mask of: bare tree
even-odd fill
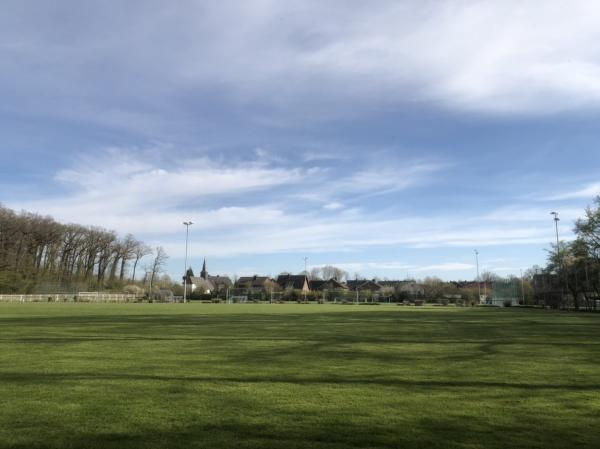
[[[315,267],[310,270],[309,278],[312,280],[316,280],[321,279],[321,275],[322,271],[320,267]]]
[[[129,235],[121,241],[115,232],[96,227],[86,227],[74,224],[65,225],[57,222],[50,217],[26,212],[17,213],[0,205],[0,291],[22,292],[36,283],[93,282],[101,284],[109,277],[114,280],[118,269],[121,281],[123,279],[127,262],[135,257],[137,261],[149,252],[149,248]]]
[[[122,280],[124,279],[126,265],[129,260],[136,256],[136,249],[139,245],[141,243],[137,241],[132,234],[127,234],[123,240],[120,245],[121,249],[120,256],[121,263],[120,270],[119,279]]]
[[[161,273],[168,258],[168,256],[165,251],[161,246],[157,246],[156,250],[152,264],[150,268],[150,293],[152,293],[154,282],[157,276]]]
[[[340,282],[346,279],[348,275],[346,271],[338,267],[330,265],[325,266],[321,267],[321,271],[323,279],[334,279]]]
[[[142,242],[136,242],[132,250],[132,253],[135,258],[133,267],[131,280],[133,281],[135,280],[136,270],[138,264],[141,259],[146,256],[152,254],[152,251],[150,247]]]

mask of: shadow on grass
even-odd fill
[[[594,448],[600,439],[595,434],[580,435],[575,428],[564,425],[546,429],[540,434],[523,425],[510,426],[479,417],[434,417],[410,421],[404,427],[375,423],[364,425],[341,418],[319,422],[307,419],[298,413],[292,421],[255,423],[241,418],[225,421],[185,423],[170,426],[159,423],[153,429],[133,429],[129,432],[85,431],[85,427],[78,431],[62,431],[57,439],[41,439],[33,434],[22,443],[13,444],[0,442],[0,449],[46,449],[69,448],[73,449],[152,448],[212,448],[268,449],[283,448],[294,449],[407,448],[454,449],[484,447],[489,449],[504,448],[516,449],[523,448],[563,448],[567,447]]]
[[[0,328],[5,337],[0,340],[12,342],[81,341],[86,339],[127,340],[246,339],[309,339],[338,341],[344,339],[348,341],[387,342],[391,341],[410,342],[426,342],[434,340],[439,343],[456,341],[504,339],[506,343],[527,339],[528,344],[542,344],[550,340],[555,344],[572,344],[574,338],[584,344],[599,340],[600,332],[597,320],[592,320],[586,315],[567,315],[519,313],[469,310],[449,313],[421,310],[408,313],[391,309],[381,312],[362,311],[358,309],[349,312],[293,313],[258,313],[254,312],[211,314],[128,314],[49,316],[20,316],[0,319]],[[570,341],[564,342],[564,333],[569,333]],[[61,335],[66,330],[69,335]]]
[[[72,373],[67,372],[59,373],[27,373],[5,372],[0,374],[0,382],[32,384],[49,384],[62,382],[97,381],[138,381],[219,383],[264,384],[292,384],[301,385],[324,384],[351,385],[371,385],[389,387],[409,388],[413,387],[429,389],[480,388],[507,388],[533,390],[598,391],[600,394],[600,384],[567,384],[500,382],[488,381],[450,381],[394,379],[373,376],[369,378],[330,376],[306,377],[282,376],[255,376],[239,377],[154,375],[144,374],[130,374]]]

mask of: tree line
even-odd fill
[[[150,247],[130,234],[120,237],[116,232],[93,226],[84,226],[76,224],[62,224],[50,217],[24,211],[19,213],[0,205],[0,293],[26,293],[40,283],[54,283],[61,286],[77,284],[93,288],[110,286],[111,283],[122,285],[135,279],[140,267],[140,262],[144,257],[154,253]],[[153,279],[160,268],[160,264],[153,263],[152,267],[156,270],[152,274]],[[166,258],[161,247],[161,258]]]
[[[576,221],[574,228],[575,239],[571,241],[562,241],[552,246],[549,254],[547,266],[541,270],[548,282],[541,288],[544,301],[555,307],[568,307],[591,309],[596,309],[596,300],[600,299],[600,195],[594,201],[594,205],[586,208],[584,216]]]

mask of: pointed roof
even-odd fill
[[[308,285],[308,277],[305,275],[295,275],[288,274],[284,275],[279,275],[276,282],[281,288],[285,289],[289,288],[298,289],[303,289],[305,285],[310,289]]]
[[[315,290],[322,291],[326,289],[330,290],[334,289],[343,290],[348,290],[348,287],[344,284],[341,283],[332,277],[331,279],[327,280],[323,280],[317,279],[309,281],[309,287],[311,291]]]
[[[207,279],[208,274],[206,268],[206,258],[204,258],[202,269],[200,275],[203,279]]]

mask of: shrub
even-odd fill
[[[504,299],[506,300],[503,300],[503,307],[511,307],[512,305],[512,300],[508,299]]]
[[[415,300],[414,304],[416,305],[414,306],[422,306],[424,304],[424,300]]]

